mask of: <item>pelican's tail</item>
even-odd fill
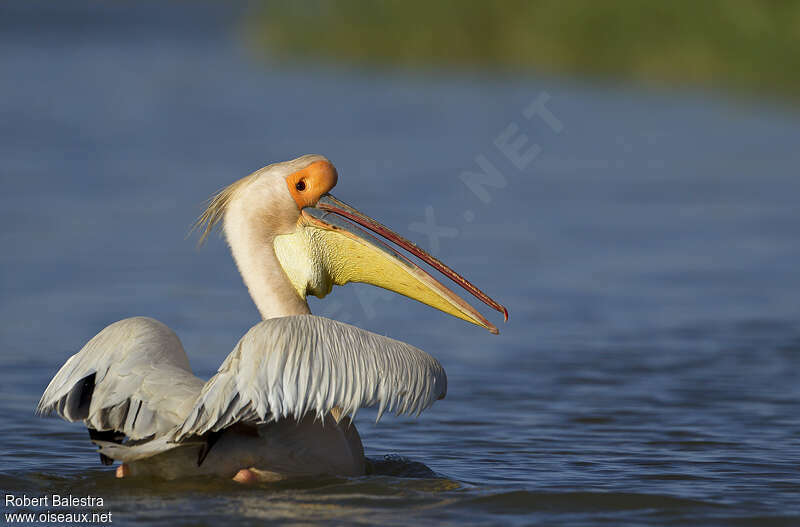
[[[204,445],[203,441],[186,441],[180,444],[168,441],[169,440],[165,437],[144,441],[134,441],[122,444],[106,441],[94,440],[93,443],[98,446],[98,452],[112,459],[128,463],[152,457],[176,448],[196,445],[200,446]]]

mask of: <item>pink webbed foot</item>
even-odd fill
[[[123,463],[124,464],[119,465],[116,470],[116,477],[119,478],[123,478],[129,476],[130,476],[130,468],[127,464]]]
[[[260,480],[257,475],[252,470],[248,469],[240,469],[237,473],[233,478],[233,480],[239,483],[246,484],[251,484],[255,483]]]

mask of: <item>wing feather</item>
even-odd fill
[[[251,328],[225,360],[215,376],[206,383],[184,422],[172,434],[173,440],[179,441],[191,436],[220,430],[240,421],[259,423],[273,421],[290,415],[298,419],[310,411],[321,417],[338,405],[345,415],[352,414],[362,407],[379,405],[381,414],[385,410],[416,415],[446,395],[446,376],[441,364],[428,354],[410,345],[336,321],[313,315],[301,315],[266,320]]]
[[[84,421],[88,427],[100,431],[112,430],[121,432],[133,439],[165,434],[183,421],[204,383],[192,374],[187,357],[177,336],[165,325],[153,319],[142,317],[134,317],[113,323],[96,335],[76,354],[69,358],[47,387],[37,407],[37,413],[44,415],[55,413],[68,421]]]

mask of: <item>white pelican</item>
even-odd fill
[[[118,477],[148,475],[170,479],[207,473],[246,482],[304,475],[362,475],[365,471],[363,447],[351,418],[360,407],[379,406],[379,419],[384,410],[418,414],[446,394],[446,374],[437,359],[410,345],[339,322],[310,314],[307,294],[323,297],[336,285],[360,281],[391,290],[497,333],[497,329],[461,298],[409,260],[358,226],[364,227],[418,256],[507,318],[507,310],[461,276],[407,240],[329,194],[338,180],[335,168],[324,156],[306,155],[290,161],[269,165],[228,186],[212,198],[196,225],[203,229],[201,243],[220,222],[228,243],[247,288],[263,319],[245,334],[208,383],[193,375],[178,336],[161,322],[145,317],[128,318],[109,325],[66,361],[45,390],[36,411],[42,415],[55,413],[68,421],[84,421],[105,465],[119,459]]]

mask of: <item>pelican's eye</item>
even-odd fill
[[[301,180],[296,183],[295,188],[299,191],[303,191],[306,189],[306,185],[304,181],[302,180]]]

